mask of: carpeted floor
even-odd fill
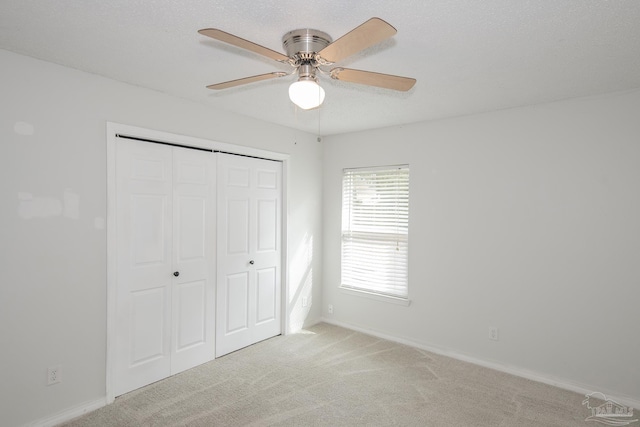
[[[92,426],[408,426],[594,426],[584,421],[589,411],[582,405],[583,395],[567,391],[327,324],[319,324],[297,334],[275,337],[117,398],[114,403],[63,425],[70,427]]]

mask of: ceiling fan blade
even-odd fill
[[[339,67],[331,70],[330,73],[331,78],[342,81],[367,85],[400,91],[407,91],[411,89],[416,82],[416,79],[393,75],[372,72]]]
[[[233,80],[230,81],[214,84],[207,86],[208,89],[218,90],[225,89],[246,84],[253,83],[259,81],[266,80],[279,77],[283,77],[288,75],[288,73],[282,72],[274,72]]]
[[[395,28],[381,19],[377,18],[372,18],[341,37],[318,52],[318,56],[323,60],[329,63],[335,63],[366,48],[374,45],[392,36],[397,32]]]
[[[218,29],[209,28],[197,31],[201,34],[226,43],[248,50],[279,62],[288,62],[290,58],[283,54],[265,47],[241,38]]]

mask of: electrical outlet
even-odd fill
[[[333,306],[334,305],[330,304],[328,306],[328,314],[333,314]]]
[[[308,303],[308,300],[306,296],[303,296],[302,299],[302,307],[307,307]]]
[[[499,339],[499,333],[498,328],[494,327],[490,327],[489,330],[489,339],[491,340],[498,341]]]
[[[61,374],[62,374],[60,365],[57,366],[49,367],[47,371],[47,385],[51,385],[62,382],[61,381]]]

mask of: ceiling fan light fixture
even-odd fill
[[[328,71],[321,69],[320,66],[328,67],[348,57],[386,40],[396,34],[396,29],[384,20],[374,17],[365,22],[334,41],[327,33],[313,29],[301,29],[290,31],[283,36],[282,41],[286,55],[221,30],[213,28],[200,29],[199,33],[208,37],[257,54],[283,64],[287,64],[294,68],[293,73],[273,72],[236,79],[207,86],[208,89],[219,90],[285,76],[298,72],[298,81],[290,85],[289,94],[291,101],[300,108],[306,110],[317,108],[324,102],[325,91],[318,83],[315,72],[319,71],[335,80],[399,91],[409,91],[417,81],[412,78],[341,67],[336,67]]]
[[[301,78],[301,79],[291,84],[289,88],[289,96],[291,101],[296,105],[302,109],[307,110],[319,107],[323,103],[325,96],[325,91],[314,79],[308,78]]]

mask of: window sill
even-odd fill
[[[369,292],[362,290],[358,290],[344,287],[340,286],[339,288],[342,293],[376,300],[404,306],[409,306],[412,300],[402,298],[385,295]]]

